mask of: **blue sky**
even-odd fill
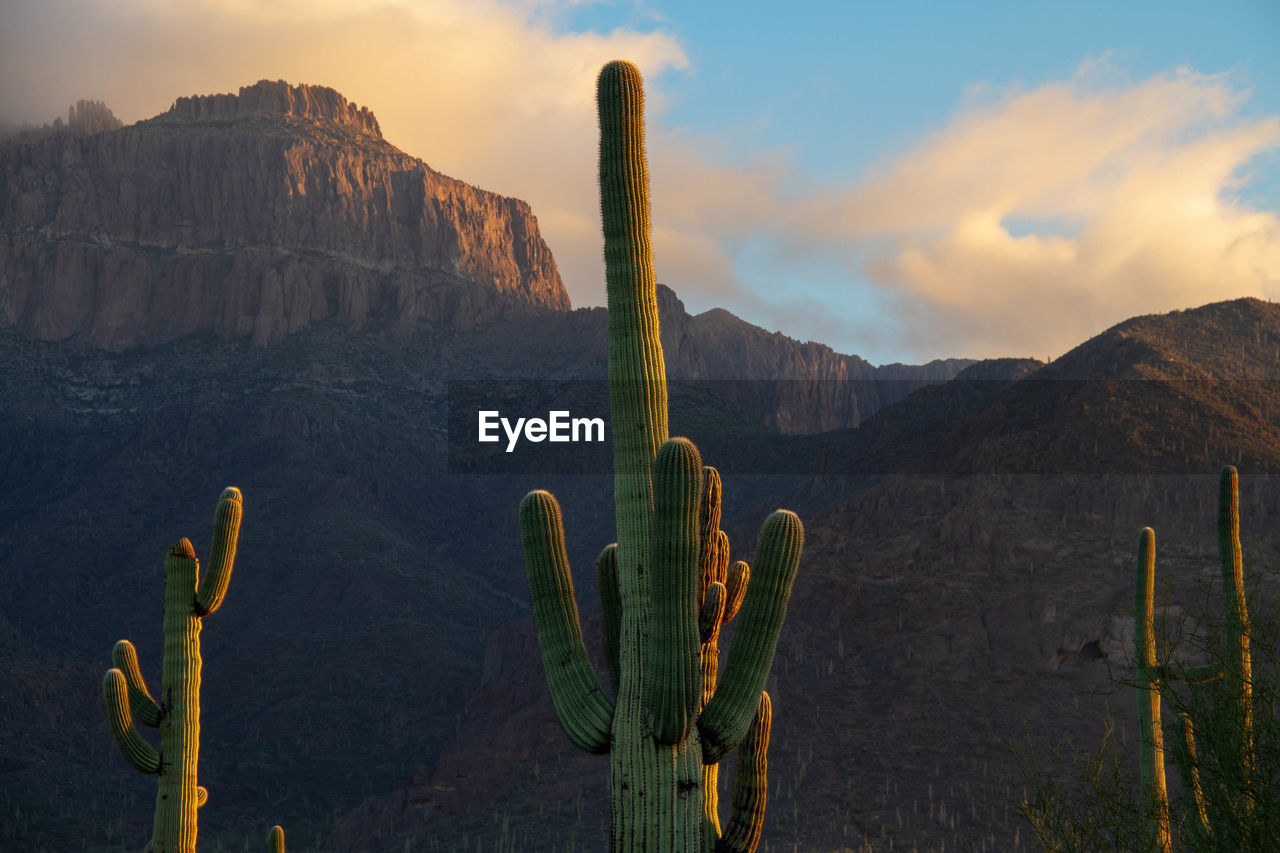
[[[332,86],[377,113],[387,139],[447,174],[531,202],[576,306],[602,303],[592,86],[603,60],[630,57],[646,72],[656,268],[694,312],[721,305],[754,323],[881,362],[952,356],[1055,356],[1126,317],[1248,295],[1274,299],[1280,282],[1280,3],[705,3],[464,0],[227,0],[219,3],[190,0],[20,0],[0,11],[0,118],[44,122],[81,96],[104,99],[126,122],[154,115],[180,95],[233,90],[264,77]]]

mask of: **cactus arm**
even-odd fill
[[[1154,531],[1148,527],[1141,531],[1139,544],[1138,579],[1135,595],[1135,650],[1137,659],[1135,685],[1138,710],[1140,747],[1139,775],[1147,834],[1158,850],[1168,852],[1171,848],[1169,811],[1164,768],[1160,696],[1155,653],[1154,616],[1154,578],[1155,544]]]
[[[1193,833],[1198,833],[1201,841],[1213,835],[1208,817],[1204,796],[1200,781],[1193,722],[1188,714],[1179,714],[1184,744],[1186,765],[1183,769],[1184,787],[1191,789],[1195,812]]]
[[[1223,584],[1223,604],[1227,646],[1226,650],[1228,681],[1240,715],[1238,722],[1241,733],[1240,752],[1242,763],[1244,790],[1252,790],[1254,773],[1252,684],[1250,643],[1251,629],[1244,590],[1241,546],[1239,536],[1238,472],[1233,466],[1225,466],[1220,473],[1218,535]],[[1245,800],[1246,809],[1252,812],[1252,797]]]
[[[597,582],[602,608],[602,629],[604,636],[607,667],[609,671],[611,686],[616,697],[620,681],[619,650],[622,610],[617,571],[617,543],[612,543],[604,548],[597,559]]]
[[[708,588],[699,617],[698,625],[700,638],[704,644],[710,641],[718,633],[725,607],[725,588],[723,584],[713,581]]]
[[[723,531],[717,531],[715,542],[711,556],[712,560],[709,572],[713,582],[725,583],[727,579],[727,572],[729,564],[730,546],[728,535]]]
[[[714,697],[708,702],[698,720],[698,727],[702,735],[705,763],[717,762],[742,740],[750,726],[775,653],[803,544],[803,526],[795,513],[778,509],[766,521],[761,530],[757,547],[755,577],[749,588],[742,606],[743,620],[730,647],[728,660]]]
[[[602,690],[586,653],[565,546],[560,508],[554,497],[546,491],[537,490],[527,494],[520,506],[519,517],[538,640],[549,685],[559,719],[570,739],[582,749],[595,753],[608,752],[614,707]]]
[[[124,756],[134,768],[144,773],[158,773],[161,765],[159,752],[139,736],[133,724],[125,674],[117,668],[107,670],[103,683],[104,704],[113,735]]]
[[[135,647],[126,639],[122,639],[115,644],[112,651],[112,659],[115,667],[123,673],[128,687],[128,699],[131,712],[140,724],[153,728],[159,725],[162,715],[161,710],[150,694],[139,667]]]
[[[736,616],[744,599],[750,578],[750,567],[745,561],[737,561],[728,569],[726,584],[726,604],[722,624],[729,624]]]
[[[1188,667],[1176,664],[1161,664],[1156,666],[1153,672],[1157,679],[1174,680],[1189,684],[1196,684],[1208,682],[1224,676],[1225,672],[1224,667],[1219,664],[1210,664]]]
[[[268,842],[271,853],[285,853],[285,842],[284,831],[281,826],[277,825],[271,828],[268,835]]]
[[[703,491],[700,504],[700,525],[701,529],[699,559],[700,574],[699,593],[699,600],[702,600],[710,583],[718,581],[724,583],[725,578],[717,576],[716,570],[719,560],[720,532],[722,483],[716,467],[706,466],[703,470]]]
[[[242,495],[236,487],[227,487],[220,497],[215,513],[213,541],[208,567],[196,593],[195,604],[196,615],[201,617],[214,612],[221,606],[230,581],[237,544],[242,512]]]
[[[673,438],[663,444],[656,459],[654,473],[654,509],[651,582],[650,590],[652,611],[645,704],[651,733],[659,744],[677,744],[685,739],[695,723],[702,692],[701,651],[698,623],[699,502],[702,492],[702,463],[696,447],[686,438]]]
[[[738,760],[734,775],[731,799],[732,814],[727,829],[715,847],[716,853],[754,853],[761,838],[767,795],[767,753],[771,724],[771,702],[767,691],[762,693],[748,733],[738,748]]]

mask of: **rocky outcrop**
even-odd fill
[[[349,103],[333,89],[264,82],[232,94],[179,99],[168,113],[126,128],[87,136],[57,135],[0,146],[0,321],[42,340],[78,338],[98,347],[120,349],[208,330],[267,344],[321,319],[337,318],[356,328],[379,320],[408,327],[423,319],[443,319],[464,327],[513,312],[570,307],[553,259],[527,203],[484,191],[445,176],[383,141],[372,113]]]
[[[251,86],[240,88],[238,95],[224,94],[183,97],[178,98],[170,109],[169,114],[180,117],[197,119],[220,118],[233,118],[256,113],[293,116],[302,119],[330,122],[379,139],[383,138],[377,120],[369,109],[349,102],[338,92],[328,87],[303,85],[292,86],[282,80],[270,81],[263,80]]]
[[[920,386],[948,381],[973,361],[965,359],[941,359],[922,365],[890,364],[877,367],[856,355],[840,354],[822,343],[798,341],[779,332],[771,333],[719,308],[694,316],[686,314],[682,302],[668,289],[659,285],[659,307],[668,369],[674,378],[716,381],[717,392],[746,410],[763,414],[767,425],[789,434],[808,434],[856,426],[876,411],[904,398]]]

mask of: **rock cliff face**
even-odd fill
[[[238,95],[224,94],[178,98],[169,111],[171,115],[194,119],[233,118],[253,114],[273,114],[333,123],[377,139],[383,138],[377,120],[369,109],[349,102],[332,88],[306,85],[292,86],[283,81],[263,81],[249,87],[242,87]]]
[[[938,359],[923,365],[894,364],[875,366],[856,355],[842,354],[819,342],[801,342],[776,331],[771,333],[718,308],[690,317],[675,294],[663,285],[658,288],[664,351],[672,378],[716,381],[718,393],[747,410],[762,415],[768,426],[789,434],[815,433],[855,426],[883,407],[903,399],[919,386],[947,381],[973,362],[967,359]]]
[[[443,318],[464,327],[515,311],[569,308],[569,300],[529,205],[445,177],[384,141],[372,112],[349,103],[332,89],[264,81],[233,94],[179,99],[167,113],[132,126],[88,136],[61,134],[0,146],[0,321],[42,340],[79,339],[110,350],[157,343],[205,330],[267,344],[321,319],[337,318],[357,327],[381,320],[408,326],[423,318]]]

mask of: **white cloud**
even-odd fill
[[[1255,157],[1280,146],[1280,118],[1242,118],[1247,93],[1235,90],[1226,75],[1203,75],[1184,69],[1133,83],[1104,59],[1085,61],[1073,79],[1001,93],[989,85],[973,86],[945,126],[871,169],[856,183],[788,195],[779,188],[807,184],[784,162],[761,161],[755,168],[714,169],[707,151],[687,144],[674,153],[658,147],[652,159],[685,176],[667,186],[675,197],[663,203],[684,213],[680,231],[687,244],[695,234],[711,234],[722,248],[753,240],[764,247],[751,257],[767,257],[767,273],[739,267],[713,289],[756,318],[784,317],[791,335],[815,337],[854,352],[910,351],[919,359],[950,356],[1055,356],[1127,317],[1245,296],[1280,297],[1280,221],[1275,210],[1255,210],[1235,198]],[[873,317],[850,310],[848,295],[829,290],[821,301],[791,280],[812,273],[833,281],[832,269],[841,270],[849,291],[874,286],[859,301],[876,306]],[[747,279],[754,281],[756,293],[741,292]]]

